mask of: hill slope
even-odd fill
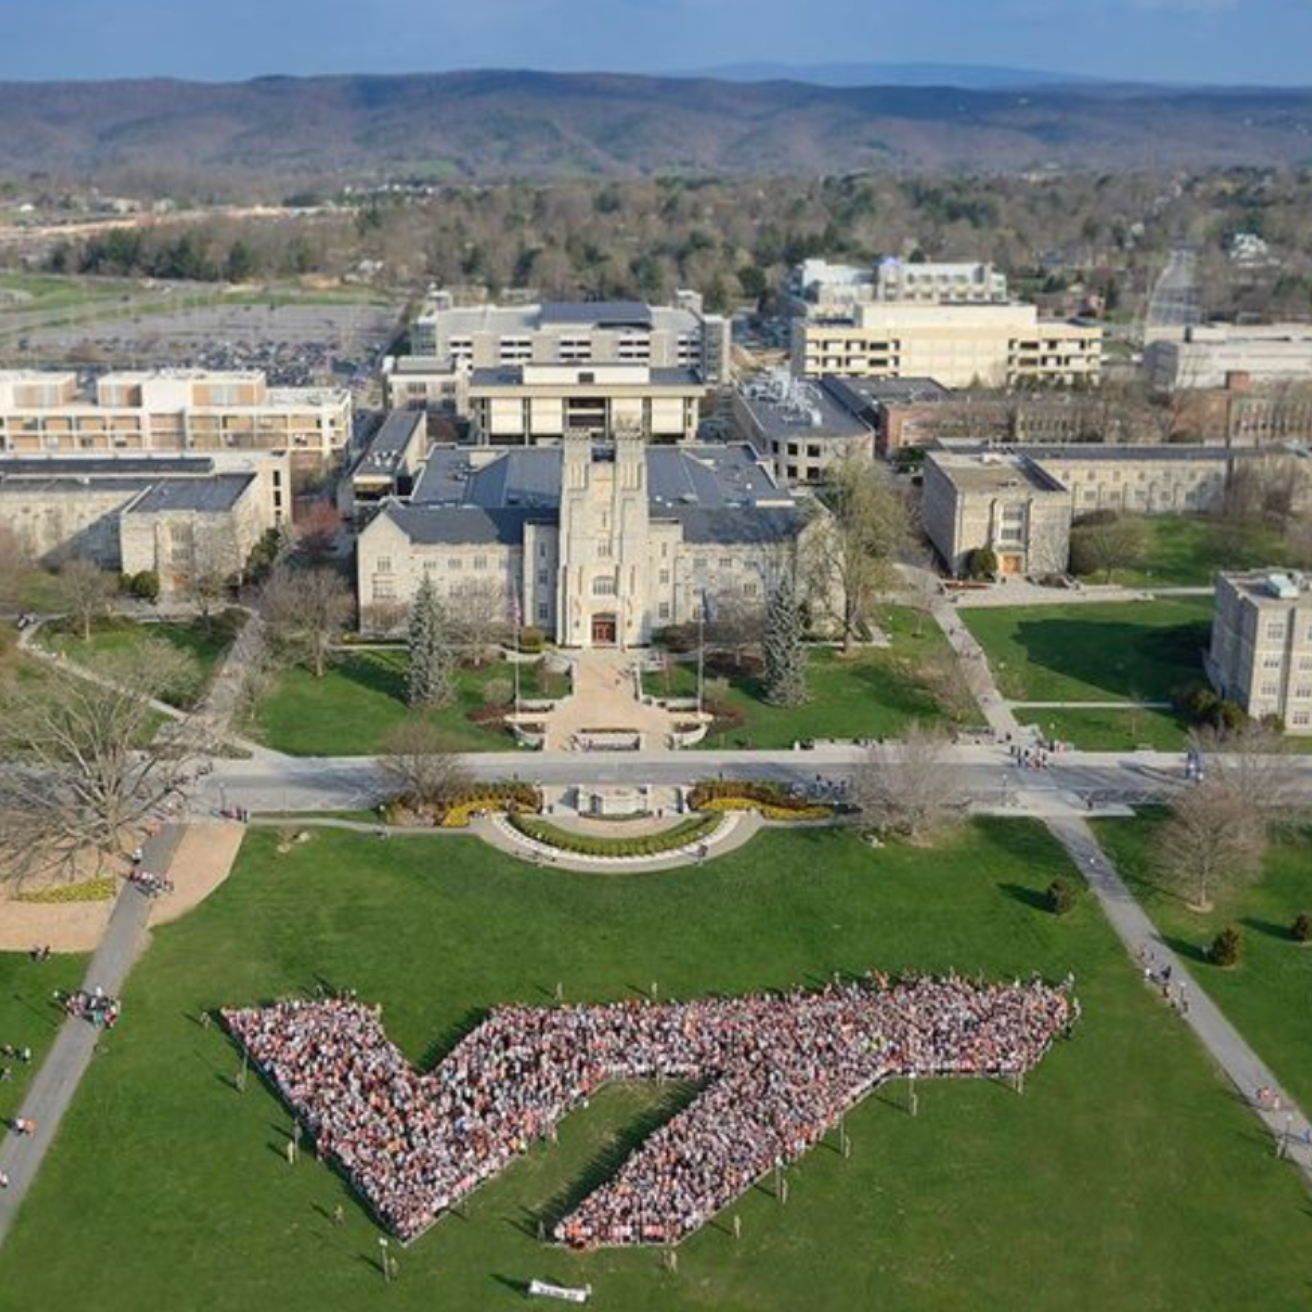
[[[715,80],[491,71],[391,77],[266,78],[233,85],[154,81],[0,84],[0,168],[89,170],[128,166],[174,169],[221,168],[264,172],[395,172],[411,168],[454,177],[547,176],[565,174],[834,172],[864,169],[968,169],[1008,171],[1044,166],[1114,169],[1147,166],[1302,163],[1312,159],[1312,91],[1187,91],[1067,88],[1007,92],[913,87],[836,88],[784,82],[746,84]]]

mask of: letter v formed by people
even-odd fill
[[[386,1037],[377,1011],[352,1000],[286,1001],[270,1007],[223,1011],[227,1028],[385,1225],[405,1241],[415,1237],[535,1142],[554,1135],[557,1124],[609,1082],[640,1080],[678,1080],[696,1086],[689,1103],[633,1151],[617,1172],[553,1227],[556,1240],[576,1245],[677,1243],[746,1191],[757,1179],[799,1157],[880,1083],[896,1078],[983,1077],[1019,1079],[1078,1018],[1078,1004],[1066,991],[1041,984],[985,984],[954,978],[908,978],[889,986],[870,978],[805,992],[658,1004],[633,1002],[592,1006],[497,1008],[429,1073],[418,1073]]]

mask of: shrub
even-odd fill
[[[1057,877],[1049,886],[1046,896],[1049,909],[1054,915],[1065,916],[1074,909],[1078,901],[1079,891],[1075,884],[1067,878]]]
[[[117,883],[113,876],[105,876],[76,883],[19,893],[17,900],[25,903],[48,904],[90,903],[110,900],[116,895]]]
[[[540,654],[544,650],[545,642],[545,634],[541,629],[534,626],[526,626],[520,629],[518,648],[521,653],[528,654]]]
[[[687,653],[695,650],[698,644],[697,628],[693,625],[672,625],[656,632],[653,636],[653,644],[676,654]]]
[[[787,792],[781,785],[766,781],[742,781],[715,780],[699,783],[689,795],[689,805],[695,810],[711,812],[756,809],[764,818],[779,820],[805,820],[830,818],[833,814],[832,807],[812,804]]]
[[[514,698],[514,687],[512,681],[500,678],[486,680],[482,692],[484,703],[489,706],[498,707],[508,705]]]
[[[511,813],[510,824],[522,833],[540,843],[572,854],[622,858],[659,855],[702,840],[719,827],[721,819],[713,815],[700,815],[688,818],[672,828],[661,833],[613,838],[596,835],[574,833],[539,818]]]
[[[1209,951],[1209,957],[1213,964],[1225,968],[1233,966],[1239,962],[1242,949],[1242,939],[1240,931],[1235,925],[1225,927],[1216,937]]]
[[[436,817],[436,823],[445,828],[463,828],[468,826],[474,813],[481,811],[538,812],[542,806],[541,793],[533,786],[524,782],[477,784],[452,800],[447,809]]]
[[[1077,515],[1072,522],[1072,527],[1076,528],[1106,526],[1118,522],[1120,515],[1118,511],[1104,508]]]
[[[139,600],[153,603],[158,600],[161,588],[159,576],[155,571],[143,570],[131,576],[129,580],[127,589],[131,596]]]
[[[971,579],[980,580],[994,579],[997,575],[999,566],[997,555],[990,547],[977,548],[970,552],[967,558],[967,573]]]
[[[1291,934],[1295,941],[1303,944],[1312,943],[1312,915],[1304,911],[1296,917],[1291,928]]]

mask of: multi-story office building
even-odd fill
[[[1151,341],[1145,349],[1145,365],[1151,385],[1162,391],[1223,388],[1231,376],[1240,375],[1251,385],[1312,380],[1312,324],[1241,325],[1218,324],[1184,327],[1181,337]]]
[[[435,361],[438,367],[474,371],[537,365],[629,365],[692,371],[709,387],[728,382],[730,374],[730,326],[722,316],[706,314],[699,293],[679,291],[674,306],[659,307],[633,302],[553,302],[521,306],[456,306],[450,294],[439,291],[411,327],[412,355]]]
[[[932,263],[908,261],[889,256],[875,265],[834,264],[822,259],[809,259],[795,267],[788,283],[795,309],[804,314],[824,313],[825,309],[873,302],[912,304],[1002,304],[1008,301],[1008,280],[990,264],[975,262]]]
[[[0,452],[19,454],[167,453],[172,452],[286,452],[299,464],[321,463],[334,457],[350,441],[352,416],[351,396],[345,389],[270,387],[262,372],[210,372],[195,370],[163,370],[151,372],[121,372],[102,375],[87,392],[80,389],[75,373],[0,372]]]
[[[606,438],[620,431],[637,433],[654,443],[690,441],[696,437],[706,388],[696,373],[680,368],[656,368],[644,364],[556,365],[530,364],[473,370],[469,376],[468,401],[476,441],[498,444],[558,443],[570,434]]]
[[[654,630],[695,620],[704,606],[713,614],[733,606],[763,610],[781,569],[790,567],[801,542],[824,518],[809,518],[745,444],[653,448],[634,436],[619,435],[613,443],[596,443],[585,437],[568,437],[561,446],[511,450],[463,447],[434,448],[411,498],[388,502],[360,535],[357,561],[362,622],[368,627],[392,623],[427,575],[455,615],[465,606],[478,606],[508,623],[518,614],[567,647],[637,646],[649,643]]]
[[[753,446],[761,456],[772,462],[776,478],[791,484],[814,484],[823,482],[830,464],[849,456],[872,457],[874,436],[870,425],[830,390],[831,379],[818,383],[796,378],[786,370],[775,370],[739,385],[733,395],[733,422],[735,435]]]
[[[1015,304],[910,304],[877,302],[793,320],[793,371],[807,377],[891,378],[928,377],[947,387],[1012,387],[1018,384],[1091,385],[1101,378],[1102,330],[1096,326],[1061,320],[1040,320],[1034,306]]]
[[[1278,717],[1292,735],[1312,735],[1312,577],[1278,571],[1223,574],[1217,581],[1211,643],[1205,662],[1209,678],[1220,695],[1236,702],[1253,718]]]

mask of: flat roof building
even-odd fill
[[[1015,304],[873,303],[853,306],[840,312],[820,313],[793,321],[792,359],[794,371],[805,377],[884,378],[932,378],[945,387],[1013,387],[1019,384],[1092,385],[1101,378],[1102,328],[1066,320],[1040,320],[1034,306]]]
[[[1221,575],[1217,581],[1211,642],[1204,662],[1211,682],[1221,696],[1234,701],[1255,719],[1278,718],[1291,735],[1312,735],[1312,576],[1273,569]]]
[[[528,365],[598,365],[629,364],[694,371],[706,386],[719,386],[730,378],[730,327],[724,317],[705,313],[701,295],[691,291],[679,291],[674,306],[654,306],[637,302],[549,302],[519,306],[489,305],[467,307],[455,305],[449,292],[437,292],[411,326],[411,349],[415,356],[435,360],[440,367],[475,370]]]
[[[1185,327],[1181,338],[1153,340],[1145,349],[1145,366],[1151,386],[1161,391],[1225,388],[1230,378],[1241,375],[1249,384],[1312,381],[1312,323],[1290,323],[1269,325],[1244,325],[1210,324]]]
[[[788,483],[822,483],[831,463],[849,456],[871,457],[873,450],[872,426],[831,392],[828,382],[817,383],[796,378],[786,370],[776,370],[739,384],[733,395],[733,420],[735,436],[752,444],[759,454],[772,462],[776,477]]]
[[[299,464],[328,461],[347,445],[351,436],[352,402],[347,389],[270,387],[262,371],[160,370],[106,373],[86,389],[79,389],[77,375],[66,372],[45,374],[29,371],[0,373],[0,452],[27,454],[122,452],[287,452]]]

